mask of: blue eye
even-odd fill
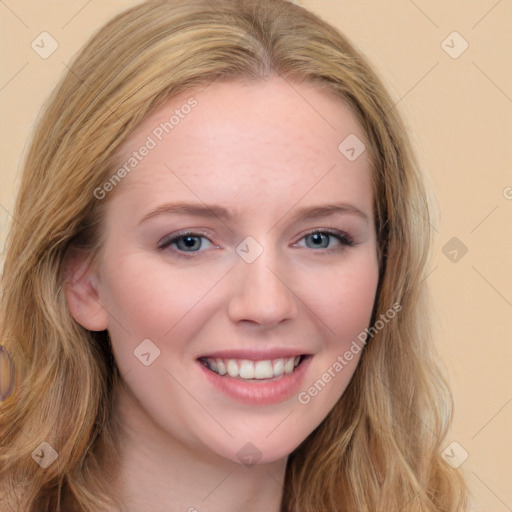
[[[165,237],[158,245],[158,249],[163,250],[170,248],[177,256],[184,257],[191,257],[202,250],[210,248],[213,244],[204,234],[193,232],[182,232]],[[305,241],[305,245],[298,246],[312,249],[321,249],[325,252],[338,251],[347,246],[351,247],[355,245],[354,241],[345,233],[338,231],[317,230],[306,234],[299,242]]]
[[[159,245],[159,249],[164,249],[173,246],[180,252],[191,253],[198,252],[202,249],[210,247],[208,246],[204,247],[204,240],[208,245],[212,243],[204,236],[197,233],[188,232],[174,235],[164,238]]]
[[[306,246],[307,248],[318,249],[330,249],[334,250],[342,248],[341,246],[353,246],[355,245],[352,239],[347,235],[341,232],[335,231],[313,231],[302,238],[301,240],[305,240]],[[333,248],[331,243],[333,240],[338,242]]]

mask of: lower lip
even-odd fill
[[[206,377],[213,386],[229,397],[242,403],[249,405],[269,405],[282,402],[290,398],[299,389],[312,358],[311,355],[302,361],[294,370],[291,374],[285,374],[276,380],[244,381],[229,377],[229,375],[221,376],[205,367],[199,360],[198,363]]]

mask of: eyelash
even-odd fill
[[[344,247],[353,247],[356,245],[353,239],[346,233],[341,231],[330,229],[324,229],[320,230],[316,229],[317,230],[312,230],[303,235],[299,241],[303,240],[305,238],[310,235],[315,234],[319,234],[328,235],[333,237],[337,239],[341,244],[339,247],[331,249],[323,249],[320,253],[335,252],[340,251],[344,249]]]
[[[323,254],[342,251],[346,247],[354,247],[356,244],[352,238],[347,234],[341,231],[328,229],[317,230],[319,229],[308,232],[301,237],[300,241],[312,234],[320,234],[332,236],[338,240],[342,245],[332,249],[324,248],[320,251],[316,251]],[[158,248],[163,251],[179,240],[186,237],[201,238],[205,238],[212,244],[206,233],[198,231],[183,231],[165,238],[159,243]],[[174,250],[176,256],[189,259],[196,257],[194,254],[202,251],[194,251],[190,252]]]

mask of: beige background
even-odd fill
[[[462,466],[473,490],[476,512],[501,512],[512,511],[512,375],[509,368],[512,360],[511,322],[512,318],[512,175],[511,160],[512,110],[512,1],[504,0],[433,1],[429,0],[303,0],[299,2],[339,27],[376,67],[402,111],[438,203],[437,235],[429,281],[433,296],[437,341],[456,399],[456,417],[446,445],[456,440],[469,456]],[[65,65],[95,29],[116,13],[139,0],[0,0],[2,68],[0,78],[1,133],[0,142],[0,245],[3,241],[26,141],[42,103],[65,69]],[[45,30],[58,42],[58,50],[44,60],[31,48],[31,43]],[[442,249],[453,236],[468,249],[465,255],[453,245]],[[463,48],[465,40],[470,46],[457,58],[451,58]]]

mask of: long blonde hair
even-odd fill
[[[95,512],[112,503],[105,483],[107,468],[98,461],[97,443],[115,460],[115,418],[111,415],[113,388],[118,375],[106,333],[89,332],[72,320],[64,296],[63,258],[69,246],[78,245],[96,255],[101,245],[101,220],[106,199],[97,200],[93,192],[113,174],[118,147],[148,113],[178,93],[200,89],[213,81],[262,80],[277,74],[289,82],[312,82],[348,102],[366,134],[373,173],[375,217],[379,249],[380,277],[372,324],[396,302],[403,306],[398,316],[367,341],[354,376],[341,399],[321,424],[288,458],[281,512],[370,511],[447,512],[467,510],[467,492],[462,475],[442,461],[440,451],[452,417],[452,399],[435,359],[426,318],[425,277],[430,241],[429,211],[422,179],[403,124],[390,96],[363,56],[338,31],[305,9],[283,0],[186,0],[150,0],[117,16],[101,29],[77,56],[46,105],[27,155],[8,241],[2,281],[0,340],[12,357],[16,371],[15,392],[0,404],[0,501],[3,510],[31,511],[61,511],[64,490],[71,496],[76,510]],[[30,457],[40,442],[47,442],[58,451],[58,460],[43,471]]]

